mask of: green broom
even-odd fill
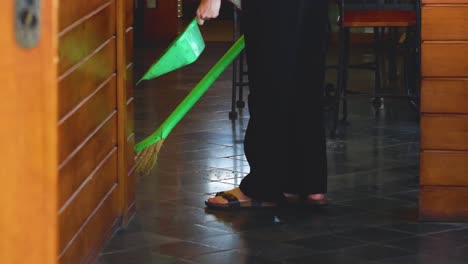
[[[148,175],[154,167],[157,161],[159,152],[165,140],[175,126],[186,114],[224,71],[240,53],[245,47],[244,37],[242,35],[225,54],[210,70],[183,100],[155,132],[145,139],[135,145],[135,151],[137,152],[136,161],[136,169],[138,174],[144,175]]]

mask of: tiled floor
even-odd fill
[[[323,209],[308,209],[295,207],[256,211],[219,212],[206,209],[203,202],[212,193],[232,188],[237,185],[249,169],[242,150],[242,141],[249,115],[245,109],[234,123],[228,119],[231,95],[231,75],[228,69],[173,131],[164,144],[158,164],[152,175],[139,180],[137,194],[137,214],[126,230],[119,231],[104,249],[98,260],[99,264],[192,263],[210,264],[225,263],[315,263],[333,264],[372,263],[378,264],[427,263],[468,263],[468,225],[460,223],[424,223],[418,221],[418,156],[419,142],[418,117],[404,98],[386,99],[383,108],[376,112],[371,105],[369,95],[350,95],[350,110],[349,123],[337,139],[328,138],[329,196],[334,202]],[[135,89],[137,140],[141,139],[155,129],[227,48],[226,43],[207,43],[207,49],[196,63],[141,85]],[[350,84],[353,90],[368,91],[373,83],[372,74],[352,72]],[[148,59],[159,51],[136,50],[137,76],[149,65]],[[365,50],[354,58],[363,59]]]

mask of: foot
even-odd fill
[[[321,204],[323,205],[328,203],[329,199],[325,197],[325,195],[320,193],[318,194],[311,194],[306,196],[305,199],[299,195],[295,194],[288,193],[284,193],[284,195],[290,203],[297,203],[301,201],[301,200],[309,204]]]
[[[241,202],[251,201],[251,199],[242,192],[238,186],[237,188],[227,191],[224,192],[227,193],[228,193],[234,196]],[[227,204],[228,202],[229,201],[220,196],[216,196],[216,197],[209,198],[208,201],[209,203],[218,204]]]
[[[311,200],[316,201],[323,200],[325,199],[325,195],[323,194],[312,194],[307,196],[307,200]]]

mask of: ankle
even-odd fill
[[[325,195],[320,193],[318,194],[312,194],[308,195],[308,197],[306,198],[316,200],[320,200],[325,198]]]

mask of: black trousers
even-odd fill
[[[245,36],[249,79],[248,105],[250,116],[244,143],[245,154],[250,166],[250,172],[242,181],[240,187],[243,193],[252,198],[268,201],[280,202],[284,201],[283,192],[305,195],[327,192],[327,182],[326,138],[325,136],[322,104],[325,69],[326,46],[327,38],[328,0],[245,0],[242,4],[242,28]]]

